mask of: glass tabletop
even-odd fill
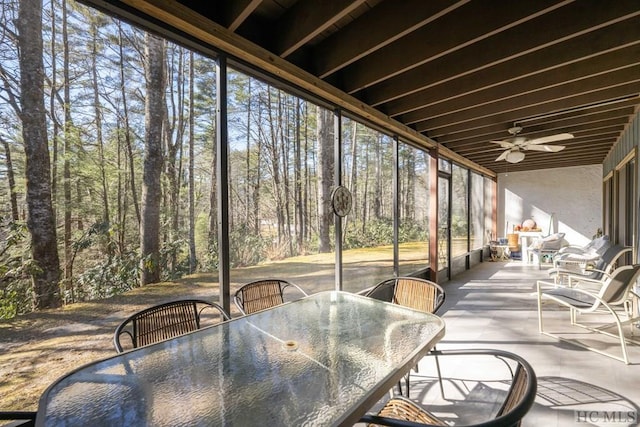
[[[238,318],[166,341],[141,348],[81,367],[52,384],[41,397],[36,425],[139,425],[172,426],[216,425],[243,426],[255,424],[281,426],[306,425],[310,426],[351,425],[388,391],[444,334],[444,322],[437,316],[345,292],[327,291],[250,315]]]

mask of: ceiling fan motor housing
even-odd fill
[[[509,127],[508,131],[510,134],[515,136],[516,135],[522,131],[522,127],[518,126],[514,126],[510,128]]]

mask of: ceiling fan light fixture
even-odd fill
[[[523,152],[519,151],[510,151],[507,155],[505,159],[508,162],[513,163],[517,163],[521,161],[525,158],[525,154]]]

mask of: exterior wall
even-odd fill
[[[523,172],[511,172],[498,175],[497,186],[497,211],[498,237],[502,237],[507,233],[512,233],[513,227],[527,219],[533,219],[545,235],[555,232],[564,232],[566,241],[571,244],[583,245],[590,241],[602,224],[602,184],[603,170],[602,165],[584,166]]]
[[[640,110],[635,116],[619,140],[612,149],[605,159],[603,166],[603,176],[605,176],[609,173],[614,170],[617,165],[636,147],[640,147]]]
[[[603,176],[606,176],[615,169],[618,164],[633,150],[637,148],[640,152],[640,111],[638,111],[621,137],[619,142],[613,147],[603,164]],[[640,209],[640,191],[637,192],[633,205],[636,211],[632,213],[636,215],[635,221],[636,227],[634,244],[636,248],[636,262],[640,261],[640,233],[640,221],[638,217]],[[636,160],[636,189],[640,189],[640,161]],[[640,291],[640,283],[636,288]]]

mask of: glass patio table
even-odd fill
[[[151,425],[155,426],[234,425],[313,426],[352,425],[381,398],[444,336],[445,324],[438,316],[342,291],[325,291],[266,310],[232,320],[159,343],[140,348],[83,366],[57,380],[41,396],[35,425],[132,426]]]

